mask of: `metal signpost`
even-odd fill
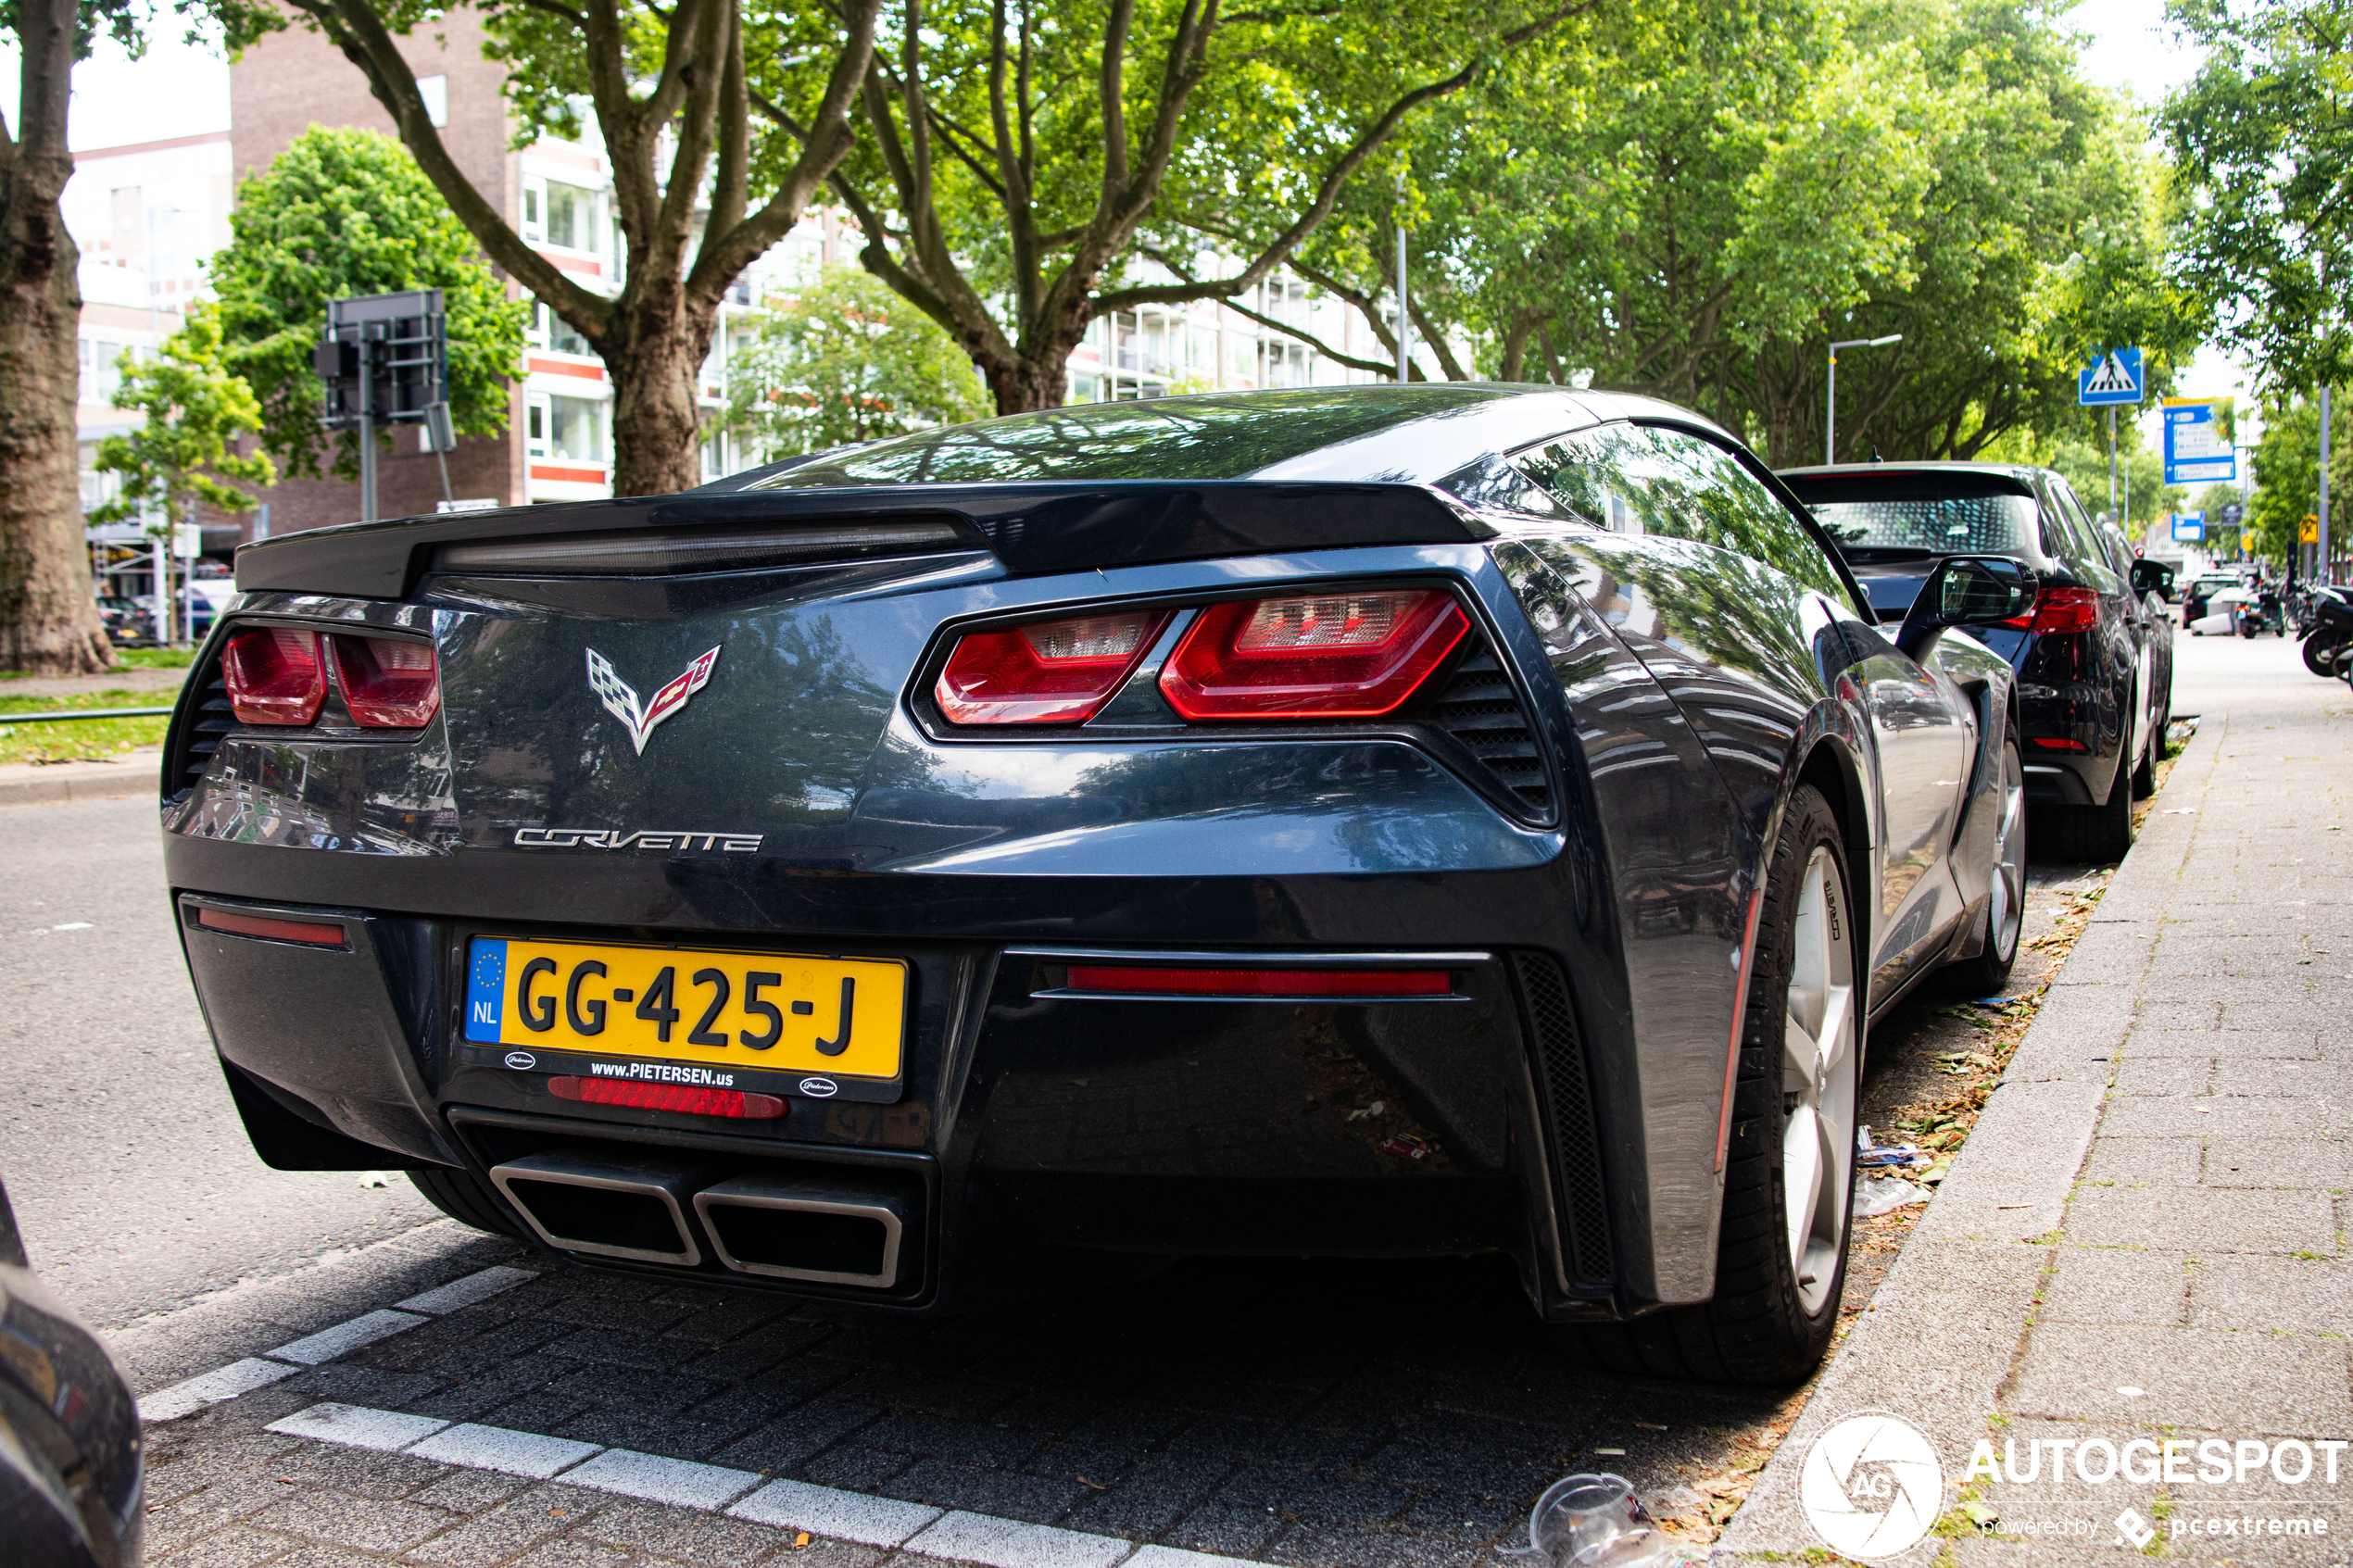
[[[447,395],[446,323],[440,289],[338,299],[330,303],[327,328],[315,354],[315,370],[325,385],[327,410],[321,423],[331,429],[354,428],[358,431],[362,521],[378,518],[375,433],[377,425],[427,422],[433,406],[446,403]]]
[[[2116,407],[2135,406],[2145,400],[2145,374],[2143,352],[2137,348],[2116,348],[2096,354],[2094,363],[2079,370],[2079,407],[2106,407],[2109,456],[2109,515],[2121,525],[2125,514],[2120,507]]]
[[[1903,334],[1895,333],[1868,340],[1848,340],[1833,341],[1829,345],[1826,426],[1825,464],[1835,463],[1835,392],[1838,350],[1842,348],[1886,345],[1901,342]]]
[[[2320,448],[2318,505],[2315,519],[2315,541],[2317,547],[2317,577],[2322,583],[2333,582],[2330,565],[2330,526],[2329,457],[2331,450],[2331,390],[2325,385],[2320,389]]]

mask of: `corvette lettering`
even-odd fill
[[[635,831],[625,833],[614,829],[544,828],[517,828],[512,842],[515,847],[540,848],[591,848],[607,850],[695,851],[724,853],[756,853],[763,841],[764,834],[691,831]]]

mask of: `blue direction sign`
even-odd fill
[[[2137,348],[2116,348],[2101,354],[2093,363],[2079,371],[2079,406],[2137,405],[2145,400],[2145,377],[2143,353]]]
[[[2234,404],[2232,398],[2209,399],[2168,398],[2163,410],[2163,480],[2169,486],[2235,482],[2237,477],[2234,445],[2226,433],[2226,418]]]
[[[2171,514],[2171,536],[2175,541],[2195,543],[2203,542],[2205,534],[2205,518],[2203,512]]]

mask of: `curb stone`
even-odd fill
[[[116,762],[82,761],[48,765],[0,764],[0,808],[146,795],[157,792],[160,747],[135,749]]]

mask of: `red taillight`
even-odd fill
[[[342,948],[347,947],[345,930],[340,923],[303,922],[280,918],[239,914],[207,907],[196,910],[196,923],[203,928],[243,935],[308,945]]]
[[[2023,629],[2037,634],[2052,634],[2093,630],[2098,621],[2098,594],[2093,589],[2074,585],[2050,584],[2041,587],[2032,608],[2000,623],[2005,625]]]
[[[1449,596],[1434,590],[1381,590],[1263,599],[1215,605],[1204,610],[1176,649],[1160,678],[1161,690],[1178,713],[1189,721],[1378,717],[1395,711],[1468,632],[1467,619]]]
[[[958,724],[1084,722],[1106,704],[1146,655],[1171,615],[1166,611],[1136,611],[1058,620],[964,636],[956,646],[935,688],[935,698],[946,718]]]
[[[787,1114],[788,1106],[781,1097],[703,1087],[625,1082],[581,1076],[562,1075],[549,1078],[547,1087],[558,1098],[576,1102],[742,1119],[777,1119]]]
[[[1145,967],[1074,965],[1068,969],[1068,986],[1074,990],[1140,995],[1335,997],[1446,995],[1452,991],[1451,974],[1444,970],[1347,970]]]
[[[243,723],[258,725],[302,725],[313,722],[324,699],[326,685],[317,633],[308,630],[281,627],[250,627],[232,633],[223,651],[223,673],[234,716]]]
[[[430,721],[440,703],[435,653],[432,646],[419,641],[337,633],[330,638],[336,670],[351,716],[358,724],[369,727],[421,727]]]

